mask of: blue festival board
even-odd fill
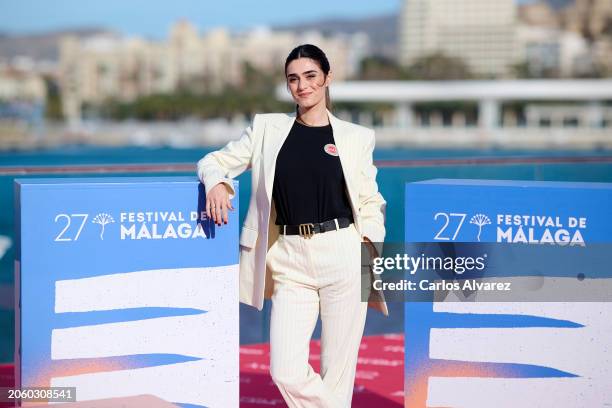
[[[612,405],[612,335],[612,302],[517,301],[513,302],[479,301],[467,298],[461,299],[459,294],[454,302],[406,302],[405,307],[405,406],[411,408],[452,406],[479,407],[567,407]],[[552,182],[465,180],[440,179],[406,184],[405,191],[405,243],[499,243],[557,248],[604,246],[612,241],[612,184]],[[541,287],[554,280],[571,278],[555,276],[554,270],[538,281]],[[531,274],[526,262],[525,271],[513,271],[514,280]],[[609,267],[596,285],[610,284]]]
[[[153,178],[25,179],[16,181],[17,240],[16,287],[16,379],[20,387],[76,387],[76,400],[81,401],[147,395],[184,407],[219,407],[238,406],[239,373],[238,296],[238,199],[233,200],[234,211],[229,213],[229,224],[218,227],[205,216],[205,187],[192,177]]]

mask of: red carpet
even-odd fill
[[[6,364],[0,364],[0,388],[10,388],[14,387],[14,366]],[[4,408],[5,407],[14,407],[14,403],[3,402],[4,398],[0,398],[0,407]]]
[[[11,363],[11,365],[4,364],[0,364],[0,387],[12,387],[14,384],[14,367]]]
[[[403,404],[403,358],[404,354],[403,335],[364,336],[361,345],[357,369],[355,387],[352,408],[401,408]],[[279,392],[273,383],[269,375],[269,344],[254,344],[240,347],[240,408],[282,407],[286,406]],[[12,365],[0,365],[0,387],[12,387],[14,382]],[[319,366],[320,343],[314,340],[311,344],[311,364],[318,372]]]
[[[403,408],[403,386],[404,348],[403,335],[364,336],[360,349],[352,408]],[[279,392],[269,376],[269,344],[259,344],[240,347],[240,408],[287,407]],[[319,372],[319,361],[320,345],[318,341],[311,342],[310,362],[314,369]]]

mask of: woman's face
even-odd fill
[[[325,91],[331,80],[330,73],[326,76],[321,69],[317,62],[309,58],[299,58],[290,62],[287,67],[286,74],[287,84],[293,98],[298,105],[303,108],[310,108],[320,103],[325,104]]]

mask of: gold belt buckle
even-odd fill
[[[299,224],[298,228],[299,234],[302,237],[307,239],[311,238],[314,233],[314,226],[311,222],[306,224]]]

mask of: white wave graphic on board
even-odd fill
[[[431,329],[430,346],[430,358],[477,362],[516,363],[550,367],[577,375],[571,378],[505,378],[429,377],[427,406],[444,406],[480,408],[533,407],[579,407],[612,406],[612,392],[609,385],[612,372],[612,302],[450,302],[434,304],[434,312],[490,314],[504,314],[534,316],[571,321],[585,326],[577,328],[544,327],[496,328],[461,328]]]
[[[212,407],[238,406],[238,348],[238,265],[224,267],[152,270],[59,281],[55,285],[55,313],[89,312],[152,307],[202,309],[206,313],[97,324],[52,330],[51,355],[53,360],[84,358],[98,358],[152,354],[171,354],[199,358],[199,360],[141,368],[52,378],[51,386],[72,386],[78,389],[77,399],[81,401],[144,394],[151,394],[168,401]]]

